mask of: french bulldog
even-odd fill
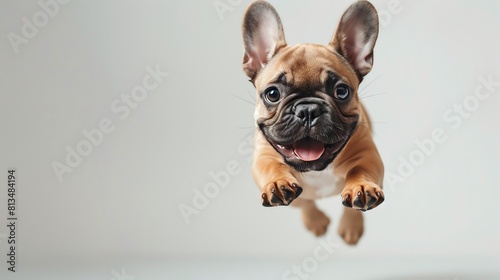
[[[366,111],[359,99],[358,88],[364,77],[371,71],[374,60],[374,47],[378,36],[379,26],[377,11],[372,4],[366,1],[355,2],[345,11],[331,40],[328,45],[309,44],[287,45],[280,17],[274,8],[266,1],[255,1],[247,9],[244,16],[242,28],[244,48],[243,69],[257,90],[256,108],[254,116],[256,123],[255,146],[253,166],[253,177],[261,192],[262,205],[267,207],[293,205],[301,208],[303,221],[307,229],[319,237],[326,233],[330,220],[315,204],[315,200],[341,193],[342,204],[346,207],[340,222],[338,232],[347,244],[356,244],[364,231],[362,212],[378,207],[384,200],[382,186],[384,167],[371,135],[371,123]]]

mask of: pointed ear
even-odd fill
[[[359,77],[362,78],[371,71],[374,61],[373,52],[379,30],[379,23],[377,11],[371,3],[367,1],[358,1],[350,6],[343,15],[341,19],[335,35],[330,43],[338,53],[346,58],[356,71]]]
[[[276,11],[269,3],[262,1],[256,1],[249,6],[244,16],[242,30],[243,34],[244,48],[243,69],[247,75],[253,80],[259,70],[263,68],[275,54],[279,48],[286,46],[283,29],[280,18]]]

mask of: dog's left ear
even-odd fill
[[[248,8],[244,16],[242,29],[244,45],[243,71],[253,80],[259,70],[263,68],[276,53],[278,49],[286,45],[282,24],[279,16],[275,9],[268,3],[264,1],[254,1]]]
[[[330,43],[338,53],[346,58],[356,71],[359,78],[361,79],[372,70],[374,59],[373,51],[378,36],[379,28],[379,21],[377,12],[373,5],[367,1],[358,1],[350,6],[346,11],[342,17],[336,32]]]

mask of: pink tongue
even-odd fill
[[[301,160],[306,161],[314,161],[320,158],[325,150],[324,145],[324,144],[316,140],[308,138],[299,141],[294,144],[294,149],[295,153]]]

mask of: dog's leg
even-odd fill
[[[278,206],[287,206],[302,193],[302,188],[298,185],[298,181],[292,174],[290,167],[271,157],[261,156],[255,158],[253,169],[253,175],[255,181],[261,190],[262,205],[267,207]]]
[[[347,244],[352,245],[357,244],[363,233],[364,228],[363,221],[363,214],[359,211],[355,210],[351,208],[345,208],[339,224],[338,231],[339,234]]]
[[[364,164],[355,167],[350,171],[346,177],[346,181],[345,186],[342,192],[342,204],[347,207],[363,211],[371,210],[379,205],[384,201],[385,197],[377,177],[372,174],[372,169],[367,168]]]
[[[301,208],[302,216],[303,221],[306,228],[310,231],[317,236],[321,236],[325,234],[327,230],[330,220],[322,211],[318,209],[314,201],[312,200],[308,200],[299,198],[295,200],[292,204],[292,206],[299,207]]]
[[[382,161],[375,145],[370,135],[369,127],[361,126],[348,144],[347,148],[351,149],[350,158],[344,155],[344,159],[340,159],[342,169],[346,171],[345,186],[341,195],[343,205],[349,208],[353,208],[357,210],[365,211],[373,209],[382,203],[385,198],[382,189],[382,185],[384,170]]]

